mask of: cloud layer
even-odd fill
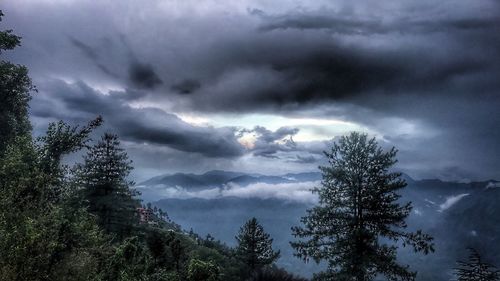
[[[265,122],[242,128],[228,125],[192,124],[181,118],[183,114],[209,116],[229,114],[237,117],[246,114],[272,114],[286,118],[323,118],[349,122],[378,137],[383,146],[394,145],[400,149],[399,167],[414,177],[438,177],[448,179],[500,178],[500,115],[497,110],[500,106],[500,8],[497,1],[432,1],[359,3],[350,1],[317,1],[300,4],[290,1],[150,1],[146,4],[135,1],[69,1],[25,0],[5,3],[5,25],[23,36],[23,47],[9,55],[9,59],[27,65],[41,91],[32,104],[34,119],[40,121],[57,118],[78,122],[97,114],[103,114],[108,125],[130,143],[140,157],[139,147],[143,143],[142,154],[162,154],[162,163],[171,165],[172,161],[163,158],[176,156],[184,168],[201,169],[210,165],[224,168],[253,167],[258,172],[280,164],[312,169],[321,162],[321,151],[328,147],[326,140],[295,141],[306,130],[325,137],[330,127],[309,124],[300,128],[283,123],[281,128],[269,129]]]
[[[220,188],[215,188],[200,190],[190,190],[180,187],[155,187],[158,189],[157,193],[164,198],[175,198],[182,199],[193,198],[212,199],[228,197],[245,198],[274,199],[304,203],[309,204],[317,203],[317,195],[311,193],[312,188],[319,185],[319,182],[301,182],[299,183],[283,183],[277,184],[259,183],[255,183],[245,186],[241,186],[237,184],[231,183]]]

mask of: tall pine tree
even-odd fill
[[[252,218],[241,227],[236,239],[238,243],[237,249],[237,253],[242,260],[249,268],[252,273],[264,266],[273,264],[280,256],[280,251],[274,251],[272,248],[272,239],[269,234],[265,232],[263,228],[258,222],[256,218]]]
[[[500,272],[492,265],[483,261],[478,251],[472,248],[469,248],[470,254],[467,262],[461,261],[458,262],[459,267],[455,269],[455,273],[459,281],[495,281],[500,280]]]
[[[84,164],[79,166],[77,173],[77,178],[80,184],[83,188],[84,197],[88,203],[88,208],[90,212],[97,215],[99,225],[109,233],[114,234],[119,241],[131,234],[137,219],[136,212],[136,208],[140,206],[139,202],[135,197],[138,193],[130,187],[135,183],[126,180],[132,168],[131,163],[125,151],[120,147],[120,143],[117,136],[112,134],[106,133],[99,142],[90,148],[87,154],[84,158]]]
[[[396,262],[396,243],[413,246],[415,251],[421,251],[426,254],[433,250],[432,238],[420,231],[413,233],[404,232],[406,225],[405,221],[412,208],[410,203],[400,205],[398,191],[406,186],[405,180],[400,179],[401,173],[388,172],[395,162],[396,149],[385,152],[379,147],[375,139],[368,139],[366,134],[352,133],[348,136],[344,136],[335,144],[330,152],[325,152],[329,165],[320,168],[323,174],[322,185],[312,190],[319,195],[319,204],[308,211],[306,216],[301,219],[303,226],[292,228],[294,236],[301,239],[291,243],[298,257],[308,260],[312,258],[317,262],[324,260],[328,265],[328,270],[314,276],[318,280],[353,280],[360,281],[373,280],[378,273],[384,275],[390,280],[414,280],[416,273],[410,271],[408,267],[400,265]]]

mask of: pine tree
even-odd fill
[[[88,203],[88,210],[97,215],[99,225],[108,233],[115,234],[119,241],[130,235],[137,219],[136,212],[136,208],[140,206],[139,201],[133,197],[137,195],[135,190],[130,188],[134,183],[126,179],[132,169],[131,164],[125,151],[120,147],[120,143],[117,136],[112,134],[106,133],[99,142],[90,148],[87,154],[84,158],[84,164],[79,167],[77,173],[77,177],[79,184],[83,186],[83,191],[84,197]]]
[[[493,281],[500,280],[500,272],[496,268],[496,267],[483,261],[478,251],[472,248],[469,248],[470,254],[467,262],[459,261],[457,262],[459,266],[458,268],[455,268],[455,273],[459,281]]]
[[[182,243],[182,241],[178,238],[174,238],[171,242],[169,246],[171,251],[175,267],[175,269],[176,273],[180,276],[182,275],[181,268],[181,264],[186,257],[185,254],[185,247]]]
[[[280,256],[280,251],[274,251],[272,248],[273,239],[265,232],[263,228],[258,222],[256,218],[252,218],[241,227],[237,236],[236,237],[238,244],[236,251],[242,260],[249,268],[252,273],[264,266],[273,264]]]
[[[409,270],[408,266],[399,265],[396,261],[396,243],[400,242],[403,246],[411,245],[416,252],[421,251],[426,254],[434,250],[432,242],[433,238],[419,231],[412,233],[405,232],[406,225],[405,221],[412,208],[410,203],[400,205],[398,191],[406,186],[405,180],[400,179],[401,174],[388,171],[396,163],[395,156],[397,151],[393,148],[386,153],[378,145],[375,139],[368,139],[367,134],[353,133],[342,138],[332,146],[331,152],[325,152],[330,166],[320,167],[323,177],[321,186],[314,188],[312,193],[317,193],[319,197],[318,205],[307,211],[307,215],[301,219],[303,226],[292,228],[294,236],[301,240],[290,243],[298,256],[306,261],[312,258],[317,262],[324,260],[328,265],[328,270],[314,276],[319,280],[354,280],[359,281],[372,280],[378,274],[384,275],[390,280],[414,280],[416,273]]]

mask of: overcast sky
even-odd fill
[[[315,170],[323,161],[322,151],[328,148],[334,138],[352,131],[363,131],[377,138],[384,147],[394,146],[400,150],[398,168],[416,178],[438,178],[456,180],[500,178],[500,2],[483,0],[467,1],[404,0],[386,1],[287,1],[119,0],[5,0],[0,7],[6,13],[1,29],[10,28],[23,37],[22,46],[6,55],[9,60],[28,66],[38,90],[30,105],[36,135],[44,131],[49,121],[61,119],[80,125],[100,114],[105,118],[105,130],[118,133],[135,164],[134,178],[140,180],[157,174],[179,172],[201,172],[218,169],[274,174]]]

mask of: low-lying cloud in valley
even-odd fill
[[[169,187],[161,185],[146,187],[159,196],[158,200],[169,198],[170,199],[189,199],[193,198],[206,199],[215,199],[227,197],[244,198],[269,199],[277,199],[286,201],[303,203],[308,204],[312,204],[317,203],[317,195],[310,192],[312,188],[319,185],[320,181],[313,181],[311,182],[287,183],[269,184],[271,183],[254,183],[244,186],[233,183],[226,184],[221,187],[217,187],[200,190],[191,190],[180,186],[174,187]]]

